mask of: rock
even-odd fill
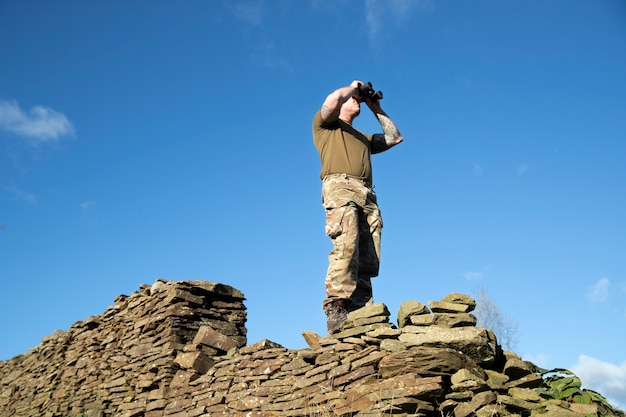
[[[532,373],[525,376],[521,378],[512,380],[505,384],[505,388],[512,388],[516,387],[521,388],[536,388],[541,386],[544,382],[543,378],[539,374]]]
[[[465,368],[460,369],[451,376],[451,382],[453,386],[463,383],[467,381],[474,381],[481,384],[485,384],[487,382],[480,376],[476,375],[476,373],[469,370]]]
[[[237,342],[234,340],[213,329],[212,327],[208,326],[201,326],[192,342],[194,344],[201,344],[218,349],[225,352],[233,348],[237,347]]]
[[[385,356],[379,363],[379,372],[382,378],[386,378],[401,374],[412,373],[422,376],[434,376],[451,375],[464,368],[477,373],[485,375],[478,365],[470,358],[458,351],[446,348],[419,346],[414,346],[405,351],[390,353]]]
[[[533,365],[513,353],[499,351],[493,332],[475,327],[470,310],[475,307],[470,297],[454,293],[433,304],[434,312],[416,301],[404,303],[398,316],[401,329],[389,322],[389,312],[385,304],[376,304],[351,312],[346,326],[334,337],[323,337],[311,331],[301,332],[309,348],[292,350],[266,339],[247,345],[246,314],[243,294],[230,286],[202,281],[167,281],[159,279],[151,286],[141,284],[139,292],[116,297],[115,304],[98,316],[94,316],[44,338],[39,346],[8,361],[0,361],[0,415],[63,417],[68,416],[175,417],[220,416],[243,417],[298,417],[350,415],[356,417],[378,417],[385,414],[400,417],[464,417],[525,416],[584,417],[625,416],[605,403],[581,404],[549,398],[554,394]]]
[[[497,342],[493,334],[489,330],[472,327],[448,328],[437,326],[424,327],[422,326],[405,326],[402,330],[399,340],[409,346],[420,346],[445,347],[461,351],[473,359],[480,365],[487,367],[495,361],[497,353]]]
[[[508,394],[513,398],[531,402],[541,402],[543,399],[537,392],[532,389],[528,388],[512,388],[508,390]]]
[[[466,313],[470,311],[470,306],[464,304],[460,304],[448,302],[436,301],[429,301],[428,304],[430,308],[433,313]]]
[[[397,318],[398,323],[398,327],[401,328],[410,323],[409,319],[413,316],[421,315],[430,313],[430,310],[423,304],[413,300],[401,303]]]
[[[456,327],[471,326],[475,326],[477,321],[476,317],[474,315],[467,313],[435,313],[431,314],[427,314],[414,316],[409,317],[410,324],[418,326],[433,326],[433,325],[452,328]]]
[[[179,352],[174,361],[182,367],[186,369],[192,369],[201,374],[205,373],[213,366],[214,362],[211,358],[201,352]]]
[[[445,296],[441,301],[445,303],[449,303],[465,305],[469,307],[468,312],[473,311],[476,306],[476,301],[471,297],[467,295],[458,293],[452,293]]]
[[[309,346],[312,350],[317,350],[322,348],[320,341],[322,338],[321,336],[314,332],[306,330],[302,332],[302,336],[304,337],[305,341]]]
[[[408,347],[403,343],[398,340],[394,339],[385,339],[380,341],[380,348],[382,351],[393,352],[398,352],[405,351]]]
[[[505,384],[509,381],[509,377],[503,374],[493,370],[487,369],[484,371],[487,375],[487,383],[490,388],[497,391],[505,389]]]
[[[490,391],[485,391],[487,392],[482,392],[475,395],[470,402],[460,404],[454,409],[454,413],[455,417],[466,417],[475,413],[479,409],[487,405],[492,404],[496,402],[497,398],[495,394]]]
[[[597,415],[599,411],[598,409],[598,405],[596,404],[585,404],[577,403],[573,402],[575,403],[570,403],[569,408],[570,406],[570,410],[576,413],[580,413],[586,415]]]
[[[508,376],[512,379],[519,379],[534,372],[536,367],[530,362],[524,361],[520,359],[516,358],[511,358],[506,361],[503,373]]]

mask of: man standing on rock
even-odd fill
[[[382,109],[378,98],[371,89],[371,84],[364,85],[361,81],[355,80],[348,86],[338,88],[327,96],[320,110],[315,114],[312,127],[313,139],[321,160],[322,202],[326,212],[325,232],[332,240],[333,248],[329,256],[329,265],[325,281],[326,297],[323,303],[323,309],[327,316],[328,333],[333,334],[339,331],[349,312],[371,303],[373,299],[371,278],[378,276],[380,256],[380,241],[383,224],[372,182],[371,155],[385,151],[402,142],[403,138],[395,124]],[[360,112],[361,102],[365,102],[382,126],[383,133],[368,135],[359,131],[351,125]]]

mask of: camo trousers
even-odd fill
[[[373,302],[371,278],[378,276],[380,257],[380,243],[383,224],[375,193],[363,180],[343,174],[333,174],[325,177],[322,186],[322,200],[326,213],[325,232],[332,239],[333,247],[329,255],[329,264],[325,281],[326,297],[322,306],[326,312],[332,300],[341,299],[350,299],[350,311]]]

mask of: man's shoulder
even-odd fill
[[[329,120],[331,121],[324,120],[321,114],[321,109],[315,113],[313,120],[313,128],[332,129],[330,130],[335,129],[339,127],[339,119]]]

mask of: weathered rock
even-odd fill
[[[509,377],[503,374],[493,370],[487,369],[484,371],[487,375],[487,383],[489,387],[493,390],[505,390],[505,385],[509,381]]]
[[[233,348],[237,347],[237,342],[234,340],[216,331],[210,326],[202,326],[198,331],[192,343],[195,344],[201,344],[215,348],[225,352]]]
[[[532,374],[528,374],[523,377],[518,379],[514,379],[505,384],[505,388],[515,388],[513,387],[522,388],[535,388],[539,387],[544,384],[543,378],[539,375],[534,373]]]
[[[597,404],[584,404],[578,403],[572,402],[574,403],[570,403],[570,410],[576,413],[579,413],[587,415],[597,415],[599,411],[598,406]]]
[[[540,406],[538,404],[527,401],[521,399],[517,399],[506,395],[498,395],[497,398],[498,403],[505,405],[508,408],[525,414],[531,412],[531,411],[540,409]]]
[[[530,413],[531,417],[539,416],[546,417],[585,417],[585,415],[581,413],[575,412],[567,408],[557,405],[549,405],[545,407],[545,410],[541,408],[534,410]]]
[[[476,375],[476,372],[465,368],[460,369],[451,376],[451,383],[453,386],[456,385],[461,384],[468,381],[472,381],[476,382],[480,384],[485,384],[486,382],[482,376]]]
[[[432,314],[428,314],[413,316],[409,318],[410,324],[418,326],[430,326],[435,325],[450,328],[468,326],[475,326],[477,321],[476,317],[474,315],[467,313],[434,313]]]
[[[396,352],[405,351],[408,347],[403,343],[398,340],[394,339],[385,339],[380,341],[380,349],[383,351],[392,352]]]
[[[400,330],[393,327],[380,327],[366,333],[366,336],[370,338],[375,340],[377,339],[379,344],[383,339],[397,339],[402,332]]]
[[[526,361],[516,358],[511,358],[506,361],[503,373],[508,376],[512,379],[519,379],[534,372],[536,367],[530,362]]]
[[[361,336],[365,335],[370,332],[377,330],[384,329],[392,329],[393,325],[389,323],[375,323],[371,324],[353,327],[346,327],[344,326],[340,332],[333,334],[333,338],[334,337],[341,340],[345,340],[347,338]]]
[[[512,388],[508,390],[508,394],[513,398],[531,402],[541,402],[543,399],[537,392],[531,389],[527,388]]]
[[[497,404],[491,404],[483,407],[479,409],[475,412],[476,417],[499,417],[507,415],[515,415],[507,412],[505,407],[501,405]]]
[[[316,333],[311,331],[303,331],[302,334],[304,339],[311,349],[316,350],[323,348],[320,342],[322,338],[322,337]]]
[[[412,300],[401,303],[397,318],[398,323],[398,327],[401,328],[410,323],[409,319],[413,316],[418,315],[429,314],[430,310],[423,304],[416,301]]]
[[[476,372],[480,375],[483,371],[472,359],[460,352],[452,349],[435,347],[419,346],[414,346],[405,351],[390,353],[385,356],[379,363],[379,372],[382,378],[387,378],[402,374],[414,374],[425,377],[432,376],[452,375],[461,369],[467,369],[471,372]]]
[[[210,357],[201,352],[180,352],[173,361],[178,364],[182,367],[186,369],[192,369],[201,374],[205,373],[213,366],[214,362]]]
[[[436,301],[429,301],[428,303],[430,308],[433,313],[466,313],[470,311],[470,306],[464,304],[460,304],[448,302]]]
[[[466,417],[473,414],[480,408],[493,403],[496,402],[497,397],[494,393],[490,391],[485,391],[487,392],[482,392],[475,395],[470,402],[462,403],[455,407],[454,412],[454,417]]]
[[[469,307],[468,312],[473,311],[476,306],[476,300],[471,297],[465,294],[457,293],[452,293],[445,296],[441,301],[445,303],[461,304]]]
[[[533,366],[512,353],[499,351],[493,333],[475,327],[469,313],[432,313],[423,305],[413,301],[403,304],[401,331],[389,322],[389,312],[385,304],[376,304],[351,312],[346,326],[334,337],[323,337],[309,331],[302,332],[309,349],[291,350],[267,339],[247,345],[243,294],[231,287],[202,281],[170,282],[160,279],[152,285],[142,285],[139,292],[116,297],[116,303],[104,312],[44,338],[39,346],[8,361],[0,361],[0,415],[23,417],[37,415],[48,417],[188,417],[211,416],[248,417],[296,417],[329,416],[378,417],[385,414],[400,417],[436,417],[553,416],[557,417],[624,416],[605,404],[578,404],[549,398],[550,388]],[[472,298],[454,293],[433,305],[436,310],[469,310],[474,308]],[[489,358],[499,354],[495,362]]]
[[[390,313],[386,305],[378,302],[377,304],[367,305],[349,313],[347,318],[342,327],[342,331],[344,331],[356,328],[389,323],[389,319]]]
[[[493,333],[485,329],[477,328],[473,327],[449,328],[438,326],[422,327],[424,326],[405,326],[402,330],[402,332],[398,339],[409,346],[420,346],[445,347],[461,351],[473,359],[479,364],[487,367],[495,361],[497,353],[497,342]]]

